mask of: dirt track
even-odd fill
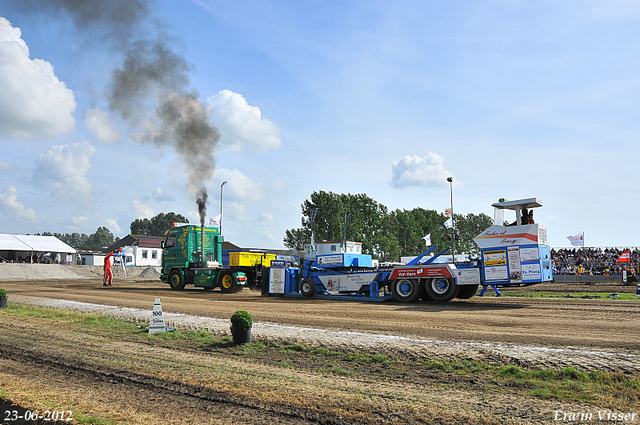
[[[581,299],[569,298],[553,299],[501,297],[477,297],[464,301],[455,300],[448,303],[428,303],[406,304],[394,302],[373,303],[268,297],[246,290],[236,294],[224,294],[218,291],[208,292],[191,287],[179,292],[171,291],[167,285],[155,280],[117,280],[113,288],[103,288],[98,280],[83,280],[3,282],[3,287],[11,294],[151,310],[154,298],[161,298],[164,312],[222,319],[227,320],[235,310],[243,309],[249,311],[256,322],[372,334],[390,335],[420,340],[530,347],[625,354],[633,355],[626,363],[639,363],[630,369],[640,371],[640,353],[640,304],[634,301]],[[575,285],[537,285],[539,289],[553,289],[566,292],[586,289]],[[633,291],[633,287],[599,286],[598,290],[616,292]],[[628,369],[609,358],[602,365],[607,369]],[[331,341],[320,341],[322,346]],[[609,361],[615,362],[607,367]]]
[[[296,326],[395,335],[413,338],[481,342],[561,348],[569,347],[588,350],[617,351],[640,354],[640,304],[631,301],[578,299],[551,299],[496,297],[490,296],[446,303],[428,303],[406,304],[391,302],[376,303],[263,297],[258,293],[245,290],[237,294],[224,294],[218,291],[208,292],[191,287],[179,292],[171,291],[168,285],[151,280],[123,280],[115,283],[114,288],[103,288],[97,280],[69,280],[65,281],[43,281],[3,282],[2,286],[11,295],[23,295],[151,310],[154,298],[161,298],[164,312],[228,319],[235,310],[242,309],[249,311],[257,322],[268,322]],[[622,291],[623,287],[599,287],[598,290]],[[575,285],[566,285],[567,291],[575,290]],[[559,289],[556,285],[544,289]]]
[[[2,286],[16,302],[38,303],[38,299],[61,299],[84,303],[132,308],[150,312],[155,298],[160,298],[169,326],[185,326],[228,333],[228,318],[238,309],[248,310],[255,319],[254,334],[257,339],[302,342],[309,345],[350,349],[371,349],[392,354],[401,351],[437,359],[476,359],[495,364],[574,366],[580,369],[599,369],[627,373],[638,377],[640,371],[640,304],[634,301],[578,299],[574,298],[550,299],[503,297],[489,297],[443,303],[402,304],[394,302],[374,303],[262,297],[257,293],[245,290],[237,294],[225,294],[194,289],[175,292],[159,281],[127,279],[115,280],[113,288],[103,288],[99,279],[3,282]],[[183,411],[194,411],[188,407],[207,403],[207,409],[225,423],[219,415],[232,408],[239,413],[232,419],[238,423],[306,422],[342,423],[341,417],[310,417],[306,411],[259,404],[245,405],[233,398],[220,398],[220,393],[203,394],[201,387],[181,386],[177,392],[170,380],[135,383],[148,378],[101,370],[92,364],[70,365],[65,354],[53,355],[44,360],[25,351],[1,351],[0,359],[6,370],[16,369],[14,374],[24,380],[31,375],[35,383],[44,369],[50,377],[58,376],[63,388],[66,373],[74,374],[79,390],[100,397],[113,397],[90,383],[96,379],[109,380],[109,394],[120,394],[104,409],[109,410],[125,405],[129,398],[150,398],[149,406],[139,411],[149,416],[146,423],[161,423],[153,417],[161,406],[170,404],[179,415],[182,398],[186,397]],[[455,405],[443,416],[474,415],[475,408],[481,417],[466,422],[481,423],[545,423],[553,409],[570,409],[560,403],[522,399],[508,394],[493,401],[475,400],[470,392],[460,397],[468,401]],[[632,287],[599,286],[598,291],[613,292],[634,291]],[[538,287],[568,292],[586,289],[570,285]],[[170,354],[150,349],[147,355],[162,361]],[[429,379],[403,385],[418,385],[420,393],[426,390]],[[88,343],[86,357],[92,358],[95,343]],[[193,363],[210,361],[191,354]],[[12,324],[11,330],[20,335],[20,324]],[[191,419],[202,422],[208,416],[196,416]],[[388,391],[388,382],[376,389]],[[116,352],[128,350],[124,347],[113,347]],[[133,314],[128,310],[118,310],[119,314]],[[177,418],[174,423],[192,423]],[[436,400],[439,396],[437,392],[430,395]],[[172,316],[171,312],[189,316]]]

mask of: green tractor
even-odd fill
[[[166,231],[162,245],[163,250],[162,267],[160,279],[169,285],[172,290],[182,290],[188,283],[209,291],[219,287],[222,292],[229,293],[239,292],[246,284],[247,279],[245,274],[239,271],[222,268],[222,244],[223,240],[218,228],[186,224],[177,225]]]

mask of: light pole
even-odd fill
[[[455,264],[455,222],[454,218],[453,201],[453,196],[452,187],[453,177],[448,177],[447,180],[450,184],[450,197],[451,215],[452,225],[451,229],[452,229],[451,235],[452,239],[453,254],[452,258],[453,260],[453,264]]]
[[[220,229],[220,235],[222,235],[222,223],[223,203],[223,188],[226,183],[227,185],[227,181],[223,181],[221,184],[220,189],[220,226],[219,231]]]

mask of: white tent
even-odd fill
[[[34,254],[60,254],[61,260],[69,262],[75,263],[76,250],[53,236],[13,235],[15,234],[0,234],[0,256],[8,260],[16,260],[19,256],[30,257]]]

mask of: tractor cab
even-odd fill
[[[534,208],[542,207],[541,201],[536,198],[529,198],[512,201],[508,201],[501,198],[498,203],[491,204],[494,208],[494,225],[505,226],[519,226],[529,224],[534,224],[533,213]],[[505,210],[515,211],[515,221],[505,221],[504,214]]]
[[[483,269],[483,280],[488,284],[513,285],[522,285],[552,281],[550,252],[546,227],[534,221],[532,212],[534,208],[542,207],[542,202],[536,198],[527,198],[518,200],[508,201],[501,198],[499,202],[492,204],[494,211],[494,224],[473,239],[481,250],[481,258]],[[510,217],[505,221],[504,211],[515,211],[515,217],[512,222]]]

